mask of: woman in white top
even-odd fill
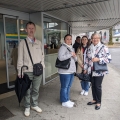
[[[62,106],[70,108],[73,107],[74,103],[75,102],[70,101],[70,95],[69,97],[70,91],[70,90],[72,83],[74,79],[74,72],[76,72],[76,68],[75,64],[76,60],[77,60],[76,55],[73,48],[72,47],[72,36],[68,34],[64,37],[64,42],[60,48],[58,54],[58,59],[61,61],[67,60],[67,59],[71,58],[70,65],[71,66],[67,69],[63,69],[59,68],[58,71],[60,78],[61,87],[60,94],[60,101],[62,104]]]

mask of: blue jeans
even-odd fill
[[[70,91],[70,90],[72,83],[74,79],[74,74],[59,74],[60,78],[61,85],[60,96],[60,102],[68,102],[66,101],[70,100],[70,95],[69,97]]]
[[[87,93],[89,90],[89,85],[90,87],[89,82],[83,81],[81,81],[81,86],[83,91],[84,89]]]

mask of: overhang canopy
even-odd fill
[[[107,28],[109,28],[120,22],[120,0],[4,0],[2,1],[0,0],[0,7],[2,7],[12,9],[29,13],[41,12],[45,12],[61,19],[69,23],[69,24],[72,28],[72,33],[75,34],[86,32],[95,31]]]

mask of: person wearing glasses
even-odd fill
[[[90,82],[91,80],[92,88],[92,92],[93,100],[87,103],[87,105],[91,105],[96,104],[95,109],[98,110],[101,108],[101,104],[102,90],[102,83],[104,76],[104,75],[108,73],[108,70],[104,71],[95,71],[94,68],[93,63],[95,62],[99,62],[99,64],[103,64],[103,65],[110,62],[111,60],[111,56],[109,52],[108,47],[103,44],[102,45],[101,39],[101,35],[97,33],[94,33],[91,38],[92,39],[92,43],[88,49],[86,56],[84,68],[84,73],[87,73],[91,75]],[[97,58],[96,56],[97,54]]]

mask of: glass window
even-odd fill
[[[3,15],[1,13],[0,16],[0,89],[4,87],[1,86],[5,83],[6,83],[7,79],[6,81],[6,60],[5,62],[6,58],[6,51],[5,46],[4,33],[3,19]],[[4,93],[2,91],[4,90],[0,90],[0,94]]]
[[[44,15],[43,22],[44,20],[44,44],[45,60],[45,67],[46,65],[45,74],[45,80],[46,82],[56,77],[57,75],[58,77],[57,68],[55,66],[55,64],[59,48],[63,42],[64,41],[64,37],[68,32],[68,24],[67,24],[64,22],[57,19],[53,18],[49,16]]]
[[[20,33],[20,40],[22,40],[26,38],[27,34],[25,30],[26,26],[26,23],[29,21],[23,20],[19,20]]]
[[[60,46],[64,39],[64,37],[68,32],[68,25],[64,22],[57,19],[53,18],[49,16],[44,15],[44,20],[43,18],[44,22],[44,44],[45,54],[50,54],[57,53]]]

